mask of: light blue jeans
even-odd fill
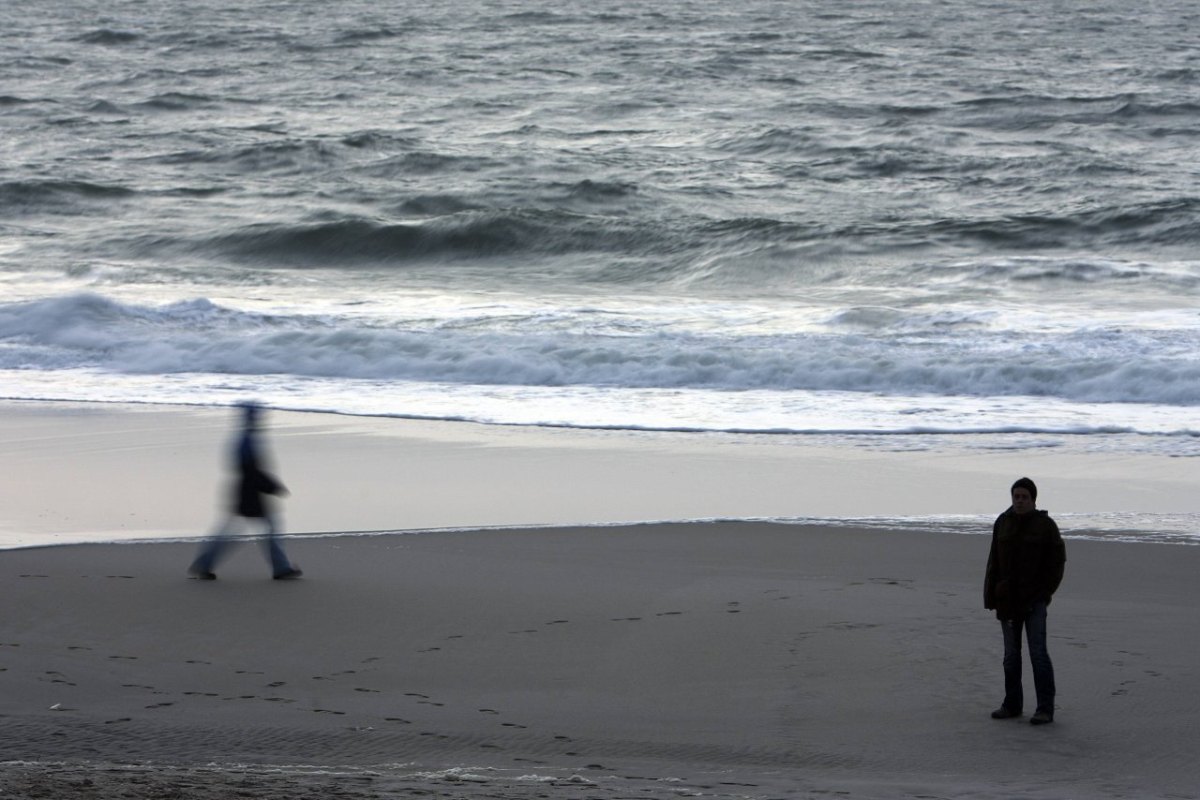
[[[214,572],[214,568],[229,545],[235,541],[234,530],[238,521],[244,521],[248,518],[230,517],[221,526],[213,537],[206,541],[192,566],[192,570],[198,572]],[[266,528],[266,534],[263,542],[266,553],[270,561],[273,575],[277,576],[289,572],[292,567],[277,538],[278,527],[273,516],[266,515],[259,518]]]
[[[1003,665],[1005,677],[1005,691],[1004,708],[1019,712],[1023,710],[1022,664],[1022,629],[1027,640],[1037,699],[1037,710],[1053,714],[1056,693],[1053,667],[1047,647],[1047,603],[1039,601],[1034,604],[1027,616],[1013,620],[1002,620],[1004,647]]]

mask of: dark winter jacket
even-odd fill
[[[1046,511],[1036,510],[1019,516],[1010,507],[994,522],[991,546],[985,575],[984,608],[996,611],[997,619],[1022,619],[1037,601],[1049,602],[1063,579],[1066,558],[1064,542],[1056,524]]]
[[[263,469],[259,455],[256,436],[252,430],[248,430],[243,433],[235,452],[235,458],[238,475],[234,488],[233,511],[237,515],[254,518],[264,517],[267,513],[267,495],[279,494],[285,488],[279,481]]]

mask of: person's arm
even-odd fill
[[[999,519],[993,526],[992,539],[985,571],[984,588],[984,609],[995,610],[996,606],[994,571],[996,563],[997,545],[997,528]]]
[[[1060,586],[1065,570],[1065,544],[1057,525],[1052,519],[1047,518],[1049,525],[1049,540],[1046,546],[1044,581],[1044,588],[1047,603]]]
[[[241,443],[240,456],[244,470],[255,490],[261,493],[271,495],[279,495],[286,494],[286,489],[280,481],[263,468],[260,461],[258,444],[254,437],[246,436]]]

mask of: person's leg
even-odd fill
[[[214,569],[231,541],[233,529],[236,521],[236,517],[230,516],[223,520],[209,539],[204,542],[198,555],[189,568],[189,573],[202,579],[215,579]]]
[[[299,577],[300,571],[291,564],[279,541],[277,524],[273,515],[267,514],[262,518],[267,530],[264,543],[271,565],[273,577],[277,579]]]
[[[1023,620],[1001,620],[1004,645],[1003,667],[1005,680],[1005,698],[1001,708],[1013,715],[1019,715],[1023,709],[1022,664],[1022,645],[1021,641]]]
[[[1034,604],[1026,623],[1026,633],[1037,698],[1037,714],[1053,719],[1056,690],[1053,667],[1047,645],[1047,605],[1043,601]]]

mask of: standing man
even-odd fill
[[[1034,725],[1050,724],[1054,718],[1055,684],[1053,667],[1047,647],[1047,608],[1063,577],[1065,564],[1065,547],[1057,525],[1046,511],[1036,509],[1037,487],[1031,479],[1023,476],[1011,486],[1011,505],[994,523],[984,587],[984,607],[995,611],[1003,630],[1004,652],[1005,697],[1002,706],[991,714],[994,719],[1018,718],[1023,712],[1022,663],[1022,630],[1028,643],[1038,705],[1030,721]]]
[[[277,538],[278,528],[271,505],[271,496],[287,495],[286,487],[263,468],[258,441],[258,433],[261,410],[257,404],[248,403],[243,406],[243,428],[234,450],[234,465],[238,474],[233,486],[229,515],[212,538],[205,543],[199,555],[190,567],[189,572],[193,577],[203,580],[213,580],[217,577],[213,571],[219,558],[230,542],[235,519],[260,519],[266,528],[265,545],[275,580],[285,580],[299,578],[302,572],[290,563]]]

